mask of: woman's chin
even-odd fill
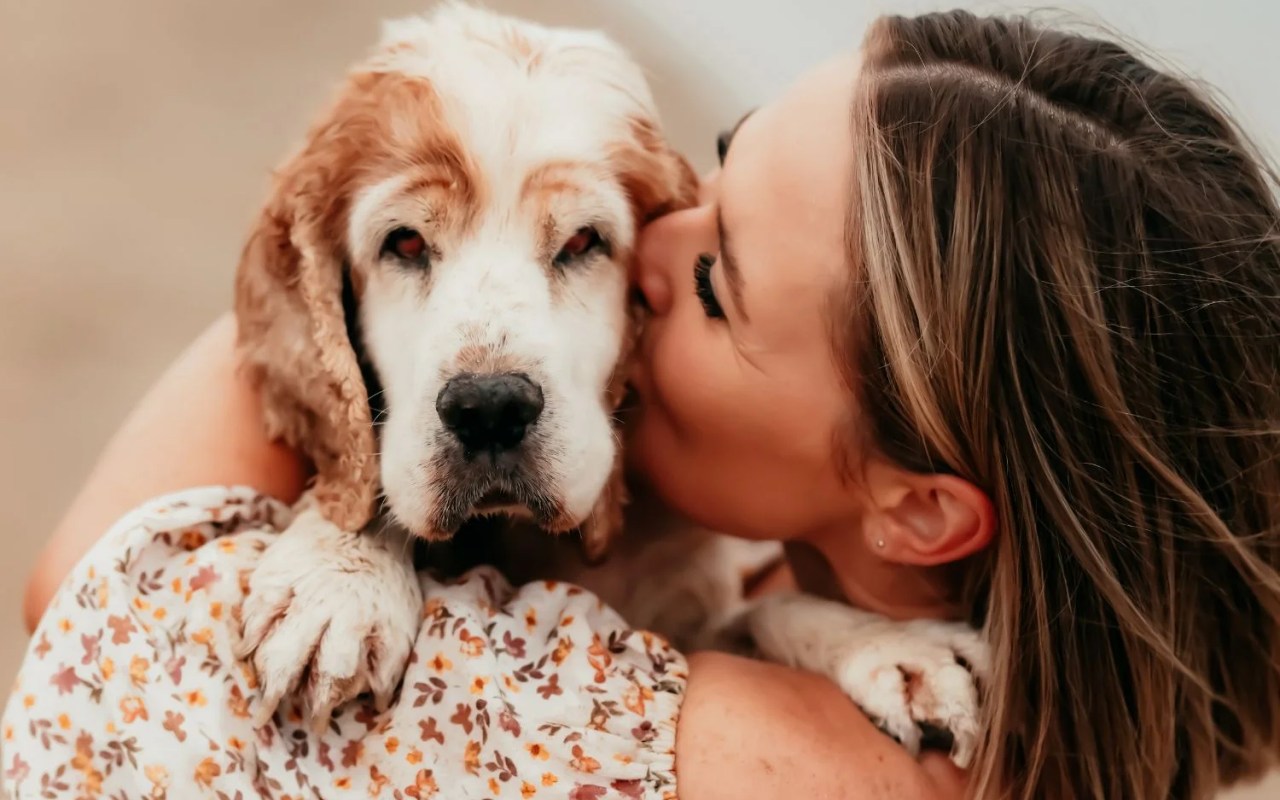
[[[623,427],[622,434],[624,465],[629,481],[647,481],[647,466],[643,451],[643,443],[638,433],[642,425],[643,410],[638,404],[629,408],[625,412],[620,410],[619,417]]]
[[[653,410],[646,407],[642,401],[631,406],[622,420],[625,428],[622,432],[624,465],[628,483],[637,491],[662,493],[664,478],[669,477],[670,467],[662,456],[662,448],[654,449]]]

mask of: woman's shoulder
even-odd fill
[[[682,800],[717,800],[740,797],[821,797],[871,800],[878,798],[962,798],[966,790],[966,776],[943,755],[930,753],[917,760],[879,730],[826,678],[777,665],[718,653],[700,653],[689,657],[689,681],[677,731],[677,770]]]

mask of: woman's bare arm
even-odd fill
[[[887,798],[946,800],[965,796],[965,775],[942,754],[930,753],[917,760],[875,728],[832,682],[822,677],[767,663],[712,652],[691,656],[689,686],[677,729],[677,768],[681,800],[735,800],[739,798],[829,798],[833,800],[876,800]]]
[[[236,371],[234,353],[235,323],[229,313],[218,320],[179,357],[139,404],[113,438],[39,557],[25,593],[24,618],[29,631],[33,630],[54,592],[73,566],[116,519],[143,501],[167,492],[202,485],[232,484],[249,486],[288,503],[299,497],[305,482],[304,465],[291,449],[266,441],[259,402],[252,389]]]

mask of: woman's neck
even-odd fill
[[[952,619],[961,615],[961,609],[955,598],[954,569],[927,568],[891,562],[861,546],[861,537],[846,531],[785,543],[786,554],[797,584],[802,591],[839,601],[898,620],[923,618]]]

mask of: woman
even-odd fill
[[[641,398],[629,453],[661,499],[694,520],[740,537],[784,539],[801,585],[897,618],[959,617],[983,624],[994,653],[986,700],[991,733],[970,776],[955,775],[940,758],[904,759],[823,681],[779,668],[718,656],[693,657],[675,741],[681,796],[1013,796],[1029,798],[1200,798],[1261,771],[1280,749],[1280,245],[1274,178],[1225,116],[1183,82],[1152,69],[1116,45],[960,13],[880,20],[857,58],[830,62],[740,124],[701,205],[652,223],[640,247],[639,285],[653,312],[634,383]],[[28,612],[33,622],[72,563],[110,519],[157,492],[194,484],[244,483],[289,502],[303,481],[294,457],[256,439],[255,402],[231,374],[226,325],[204,338],[159,385],[115,441],[60,529],[32,584]],[[210,453],[196,464],[171,452]]]

